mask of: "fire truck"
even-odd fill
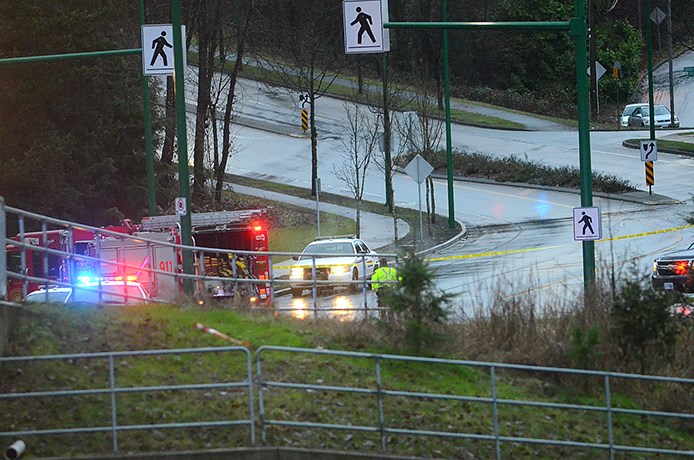
[[[196,285],[196,291],[202,297],[221,299],[237,299],[244,297],[251,301],[265,301],[270,299],[269,258],[264,252],[268,252],[267,213],[265,209],[242,210],[196,213],[191,215],[191,236],[195,247],[194,258],[195,275],[202,278]],[[164,300],[174,300],[180,292],[182,285],[181,269],[182,259],[181,249],[174,245],[181,243],[179,215],[144,217],[136,232],[122,238],[108,237],[94,240],[92,252],[99,260],[99,276],[105,279],[120,279],[140,282],[153,298]]]

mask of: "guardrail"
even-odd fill
[[[262,346],[256,352],[256,364],[260,427],[263,444],[267,442],[268,426],[273,426],[371,433],[376,434],[380,439],[381,453],[388,454],[389,436],[413,436],[483,441],[493,444],[495,459],[501,459],[503,447],[515,444],[572,447],[607,453],[612,460],[616,453],[636,453],[673,455],[694,457],[693,446],[683,446],[679,449],[674,448],[627,445],[615,442],[615,434],[626,428],[614,419],[623,416],[654,417],[677,422],[694,422],[694,414],[618,407],[612,387],[615,381],[628,380],[670,385],[683,385],[683,395],[694,395],[694,379],[677,378],[571,369],[393,355],[270,346]],[[464,393],[452,394],[396,389],[401,384],[384,378],[384,363],[417,363],[452,366],[462,371],[469,367],[487,370],[489,396],[477,396]],[[502,371],[552,377],[557,375],[590,378],[602,381],[604,399],[602,403],[574,404],[549,401],[531,401],[499,396],[500,375]],[[303,411],[318,419],[312,421],[293,418],[283,410],[281,419],[269,416],[272,407],[268,407],[266,394],[282,390],[301,390],[318,395],[331,394],[332,398],[323,399],[322,404],[327,405],[332,401],[344,401],[342,394],[353,394],[364,400],[371,398],[372,423],[367,425],[354,423],[347,413],[342,424],[335,421],[336,415],[332,413],[322,418],[316,407]],[[269,353],[284,354],[277,362],[281,369],[292,367],[285,355],[301,355],[326,356],[336,363],[344,359],[358,359],[374,366],[370,379],[366,370],[359,380],[372,383],[363,386],[331,385],[318,381],[290,381],[286,371],[272,374],[283,379],[270,378],[271,366],[262,356]],[[491,424],[486,431],[478,426],[478,432],[462,432],[453,428],[454,421],[448,421],[450,430],[427,429],[423,420],[417,428],[407,426],[412,424],[386,413],[397,413],[402,400],[454,403],[480,404],[488,407]],[[597,441],[577,440],[588,436],[578,432],[575,440],[559,439],[548,424],[545,438],[513,435],[514,427],[523,422],[523,417],[518,418],[513,409],[527,407],[573,412],[597,413],[603,419],[595,421],[605,428]],[[364,413],[370,404],[366,401],[360,409]],[[306,378],[302,372],[291,375]],[[298,362],[305,362],[308,358],[300,358]],[[344,376],[348,381],[353,376]]]
[[[11,379],[15,388],[0,386],[0,403],[6,416],[0,421],[0,441],[8,445],[21,436],[35,454],[40,454],[40,444],[49,445],[53,452],[67,449],[69,455],[104,454],[95,444],[75,442],[74,435],[110,435],[113,452],[148,450],[145,442],[155,430],[182,430],[193,439],[205,436],[206,449],[255,446],[258,426],[263,445],[286,446],[290,439],[311,439],[307,432],[320,431],[326,435],[302,447],[315,449],[337,439],[336,432],[349,432],[343,439],[365,435],[377,440],[370,453],[413,455],[404,441],[418,437],[429,454],[438,448],[447,458],[465,456],[468,447],[479,444],[486,458],[511,458],[548,448],[570,449],[554,453],[581,452],[584,458],[653,455],[694,457],[693,445],[680,440],[691,440],[692,413],[637,408],[614,389],[629,382],[646,383],[653,392],[676,386],[684,396],[694,394],[694,379],[357,352],[272,346],[262,346],[255,351],[255,373],[251,351],[244,346],[112,352],[37,356],[0,357],[0,381]],[[528,381],[551,382],[559,377],[576,379],[576,388],[601,389],[597,392],[585,390],[567,401],[559,396],[515,391],[515,386]],[[436,391],[436,375],[459,378],[454,390]],[[23,388],[17,373],[36,373],[31,380],[42,388]],[[33,413],[27,413],[21,404],[30,398],[47,402]],[[571,432],[572,417],[582,417],[584,430]],[[178,412],[177,397],[188,397],[183,405],[189,412]],[[340,363],[350,360],[349,374],[340,374]],[[626,432],[643,443],[635,446],[624,439]],[[659,432],[646,437],[648,420]],[[180,434],[172,434],[174,446],[184,445]],[[407,374],[407,366],[417,362],[417,374]],[[153,377],[166,380],[151,384]],[[135,366],[135,359],[148,361]],[[641,437],[629,432],[640,429]],[[150,373],[142,374],[143,363]],[[594,421],[594,430],[585,428]],[[59,423],[46,414],[54,414]],[[56,365],[46,370],[48,362]],[[94,418],[104,421],[94,425]]]
[[[37,368],[31,368],[32,363],[59,362],[58,366],[51,367],[47,379],[47,386],[55,385],[58,389],[7,391],[0,392],[0,402],[7,416],[1,424],[5,430],[0,432],[0,438],[15,439],[19,437],[47,437],[55,435],[110,433],[113,453],[119,452],[119,434],[125,432],[190,428],[244,426],[248,429],[250,445],[255,445],[255,423],[251,352],[246,347],[238,346],[221,347],[89,353],[54,355],[0,357],[0,368],[5,372],[18,369],[22,372],[42,372]],[[213,381],[193,383],[192,379],[197,378],[202,374],[195,361],[190,360],[188,374],[171,376],[172,381],[181,380],[186,383],[150,385],[145,384],[133,385],[133,381],[140,377],[131,375],[128,360],[156,357],[154,363],[161,365],[161,360],[168,356],[176,356],[172,361],[166,363],[174,373],[181,364],[181,356],[193,355],[220,354],[227,355],[233,353],[245,355],[245,369],[242,380],[225,380],[224,366],[219,366],[213,374]],[[207,413],[202,412],[194,415],[201,417],[217,414],[218,420],[200,419],[190,421],[155,422],[156,417],[162,420],[170,418],[172,414],[142,407],[156,401],[165,406],[175,399],[158,396],[169,392],[226,390],[224,397],[205,397],[214,402],[200,405],[215,408]],[[51,426],[52,420],[36,420],[21,425],[45,425],[44,428],[8,429],[8,421],[20,414],[22,401],[36,398],[52,402],[46,404],[52,413],[66,423],[77,425],[68,428]],[[231,417],[239,411],[222,410],[227,406],[230,392],[241,390],[241,398],[245,397],[246,417]],[[102,413],[103,425],[80,426],[81,414],[90,412]],[[145,394],[150,397],[139,401],[124,400],[126,395]],[[132,420],[135,416],[144,421],[140,423],[124,423],[123,420]],[[22,420],[31,419],[30,414],[22,414]],[[108,410],[104,411],[100,404],[108,404]],[[91,386],[92,382],[102,383],[102,386]],[[93,362],[105,362],[105,366]],[[135,448],[131,442],[129,449]]]
[[[161,238],[162,233],[139,233],[132,235],[40,215],[8,206],[0,200],[0,226],[5,233],[9,218],[19,229],[19,233],[13,238],[0,234],[0,241],[16,249],[11,253],[3,251],[0,257],[0,300],[7,299],[17,301],[41,286],[72,287],[76,278],[74,264],[93,264],[99,272],[116,270],[139,273],[142,283],[156,301],[231,301],[238,305],[248,306],[253,298],[257,299],[259,290],[269,286],[267,297],[274,311],[323,313],[346,312],[363,312],[364,316],[377,314],[376,297],[370,291],[370,278],[364,275],[359,279],[339,283],[345,287],[349,287],[353,294],[360,293],[359,300],[354,296],[350,301],[334,306],[319,301],[322,289],[336,284],[316,275],[321,255],[283,252],[257,252],[181,245]],[[196,273],[182,273],[177,256],[170,257],[167,263],[158,263],[154,256],[147,256],[134,262],[117,256],[118,260],[106,260],[98,254],[104,251],[96,237],[92,249],[95,254],[77,253],[74,234],[80,231],[90,232],[96,236],[122,242],[122,247],[110,242],[110,248],[120,254],[130,251],[134,254],[136,244],[143,253],[155,254],[153,248],[168,248],[169,252],[191,251],[194,256]],[[275,260],[289,260],[283,268],[288,271],[294,263],[290,258],[300,255],[311,260],[311,280],[301,280],[311,294],[311,305],[295,306],[277,306],[273,301],[279,293],[287,293],[294,282],[286,275],[277,272]],[[268,258],[269,279],[262,279],[238,269],[236,262],[241,259],[252,261],[261,256]],[[230,276],[214,276],[206,274],[206,258],[222,257],[231,261]],[[368,273],[367,267],[372,268],[372,254],[350,254],[361,273]],[[49,232],[62,229],[67,245],[48,247]],[[181,286],[185,279],[191,281],[194,287],[193,299],[185,299]],[[38,228],[39,237],[34,237],[35,241],[26,238],[26,228]],[[378,256],[397,261],[396,254],[379,254]],[[210,292],[218,286],[224,295],[216,296]],[[7,260],[8,254],[13,257],[19,256],[19,260]],[[59,275],[56,261],[61,261]]]

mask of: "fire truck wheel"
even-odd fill
[[[304,289],[298,288],[291,288],[291,293],[293,297],[301,297],[303,290]]]

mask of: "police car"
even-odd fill
[[[89,282],[81,283],[73,287],[51,287],[38,289],[30,293],[24,298],[24,302],[43,303],[84,304],[109,304],[122,305],[143,303],[149,301],[149,296],[140,283],[132,281],[104,281],[99,282]]]
[[[314,282],[314,274],[315,272],[316,287],[320,289],[342,286],[354,291],[361,285],[356,281],[370,278],[377,266],[378,260],[378,254],[370,249],[362,240],[354,237],[328,237],[318,239],[307,245],[300,256],[294,256],[295,263],[290,270],[291,292],[293,296],[300,297],[305,289],[312,289]]]

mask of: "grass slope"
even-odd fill
[[[194,328],[199,322],[257,347],[266,345],[389,353],[393,351],[379,345],[380,323],[305,321],[256,312],[239,312],[228,309],[187,305],[87,308],[33,305],[24,308],[9,349],[9,356],[226,346],[228,342]],[[119,423],[123,425],[227,420],[249,418],[247,393],[241,387],[182,391],[130,392],[117,395]],[[245,379],[245,355],[241,353],[123,357],[115,360],[115,378],[119,387],[234,382]],[[378,404],[374,393],[266,387],[263,402],[267,419],[378,427]],[[393,395],[384,397],[385,423],[392,428],[484,434],[493,434],[492,407],[487,403],[463,400],[445,401],[432,397],[411,398]],[[0,420],[0,432],[64,427],[110,427],[110,395],[3,400],[4,413],[14,415]],[[263,354],[263,380],[376,389],[376,378],[373,358],[334,357],[272,352]],[[499,426],[501,435],[607,443],[606,416],[597,412],[499,405]],[[490,398],[489,372],[456,365],[382,361],[380,377],[383,389]],[[109,387],[107,361],[74,359],[51,362],[29,362],[1,368],[0,379],[3,394],[42,390]],[[249,427],[240,425],[231,427],[130,430],[119,433],[120,452],[145,452],[249,446]],[[534,376],[499,371],[496,391],[499,398],[602,405],[601,378],[572,385]],[[357,451],[378,454],[381,447],[379,433],[270,425],[267,430],[268,445]],[[615,443],[657,446],[676,449],[694,446],[692,427],[644,417],[614,414]],[[388,435],[387,453],[444,458],[489,458],[494,455],[494,442],[404,435]],[[109,431],[81,435],[25,437],[30,449],[25,457],[110,453],[113,444]],[[595,450],[509,443],[502,443],[504,458],[596,458],[606,453]],[[614,407],[639,407],[615,386]],[[630,453],[615,458],[653,458]]]

